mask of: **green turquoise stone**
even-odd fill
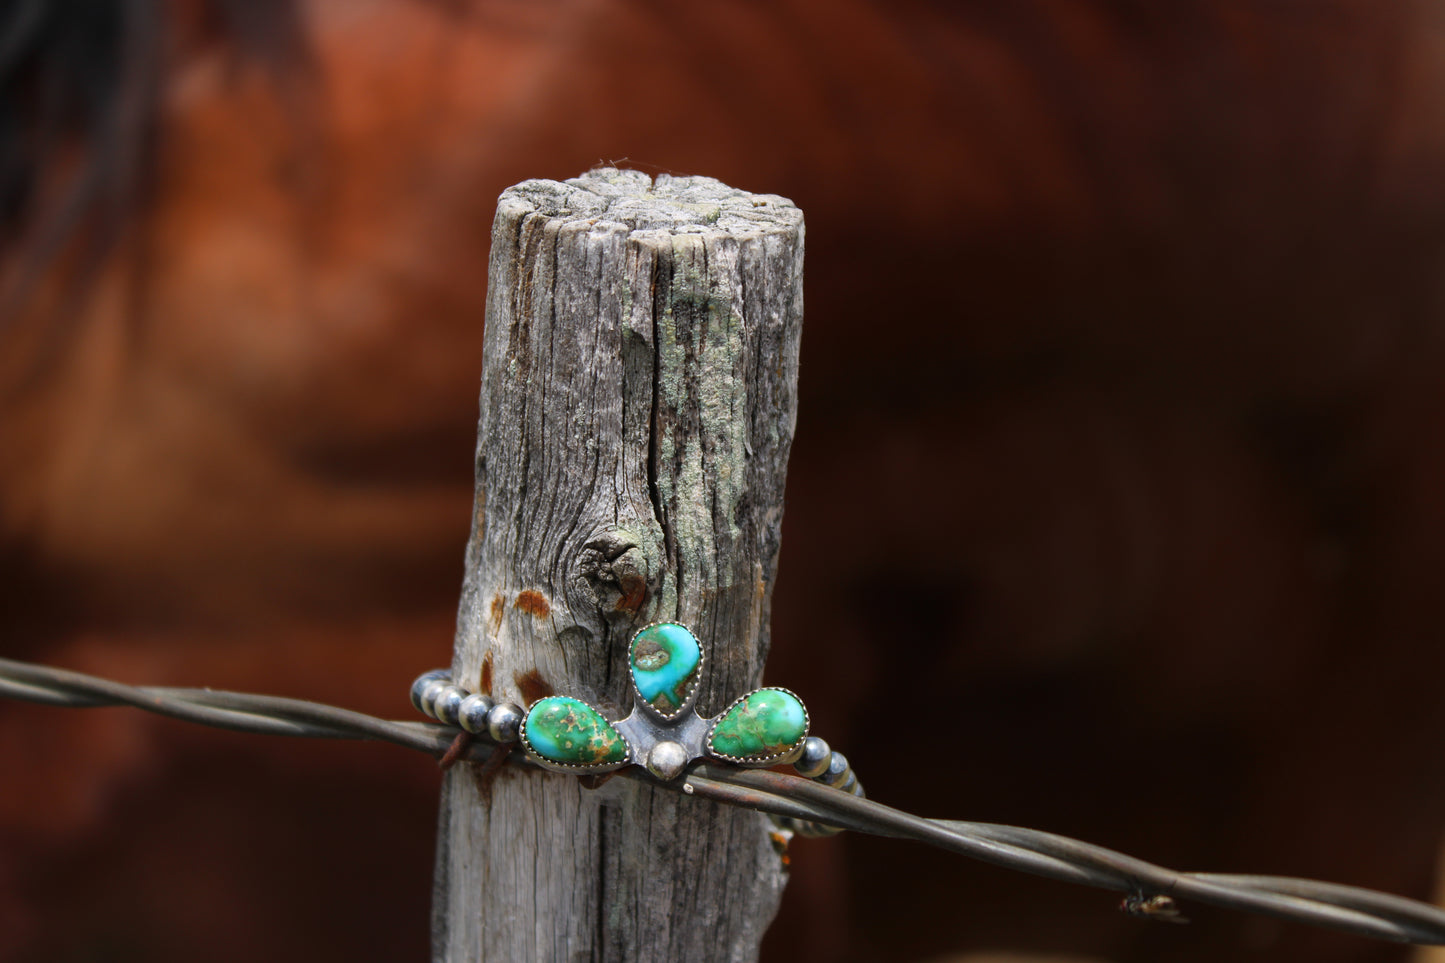
[[[760,761],[782,755],[801,742],[807,733],[807,714],[801,701],[787,689],[765,688],[749,693],[732,706],[713,726],[707,747],[716,754],[735,759]]]
[[[689,630],[680,624],[667,622],[647,626],[634,636],[630,649],[631,673],[636,690],[644,702],[665,716],[674,715],[686,704],[696,684],[700,671],[702,655],[699,643]]]
[[[571,697],[548,697],[533,703],[526,716],[522,732],[528,748],[544,759],[562,766],[588,767],[623,764],[628,758],[628,745],[619,732],[590,705]]]

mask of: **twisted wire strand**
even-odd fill
[[[1445,946],[1445,911],[1425,903],[1356,887],[1291,877],[1179,872],[1073,838],[1022,827],[919,817],[806,778],[769,770],[743,770],[700,760],[681,779],[662,783],[635,766],[615,774],[673,791],[791,819],[880,836],[912,840],[1004,867],[1066,882],[1133,894],[1162,894],[1396,942]],[[200,688],[136,687],[76,672],[0,658],[0,697],[70,708],[128,706],[203,725],[267,735],[384,741],[441,758],[462,730],[443,724],[384,720],[358,712],[304,700]],[[478,737],[461,756],[472,761],[486,761],[497,747]],[[535,769],[521,754],[513,753],[509,763]]]

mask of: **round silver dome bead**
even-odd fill
[[[438,720],[449,725],[459,725],[459,710],[468,693],[456,685],[448,685],[435,699],[435,715]]]
[[[832,751],[828,743],[820,737],[811,736],[804,740],[800,757],[793,763],[795,771],[800,775],[809,778],[817,778],[827,771],[831,759]]]
[[[470,732],[478,734],[487,732],[487,716],[495,704],[491,698],[482,694],[472,694],[463,699],[458,711],[458,720],[461,727]]]
[[[655,744],[647,755],[646,768],[655,776],[662,781],[671,781],[682,773],[689,759],[687,750],[675,741],[662,741]]]
[[[517,706],[507,703],[495,704],[487,715],[487,731],[491,738],[499,743],[517,742],[523,714]]]
[[[437,669],[426,673],[418,677],[411,686],[410,695],[411,702],[416,709],[426,715],[432,715],[424,696],[430,686],[434,683],[446,684],[449,680],[449,670]]]

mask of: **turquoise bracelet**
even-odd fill
[[[760,688],[741,695],[716,717],[701,717],[694,707],[704,666],[703,650],[693,633],[681,623],[666,621],[645,626],[634,635],[629,646],[629,671],[634,697],[634,709],[624,720],[608,720],[598,708],[572,696],[554,695],[538,699],[525,709],[456,686],[445,669],[422,674],[411,686],[412,702],[423,714],[502,744],[520,742],[529,759],[544,769],[571,774],[603,773],[638,764],[662,782],[679,778],[690,764],[701,757],[749,768],[790,764],[798,774],[862,797],[863,789],[845,757],[808,732],[810,720],[801,698],[781,686]],[[788,820],[786,827],[807,835],[826,835],[828,828]]]

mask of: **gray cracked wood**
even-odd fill
[[[625,651],[633,631],[654,620],[675,619],[691,626],[704,648],[706,669],[697,708],[710,715],[761,681],[779,540],[785,470],[794,427],[802,297],[803,217],[786,199],[737,191],[714,180],[601,169],[566,182],[528,181],[501,195],[493,231],[477,456],[476,498],[452,669],[463,684],[524,705],[538,682],[625,716],[631,701]],[[591,790],[572,777],[504,768],[487,791],[475,766],[463,764],[446,776],[440,817],[432,953],[438,960],[752,960],[775,912],[786,877],[764,817],[618,779]]]

